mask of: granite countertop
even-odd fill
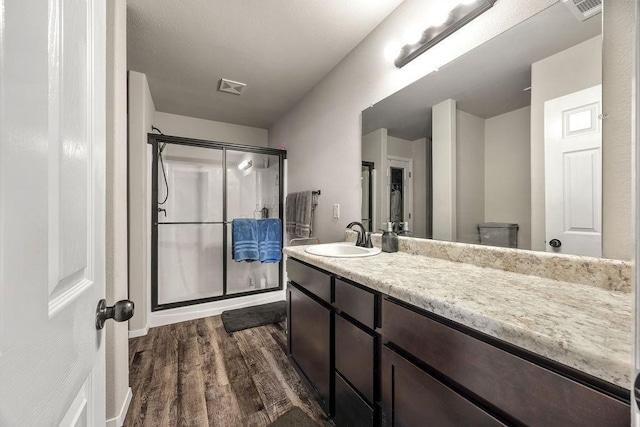
[[[284,248],[285,254],[361,284],[413,305],[584,372],[627,389],[631,389],[633,332],[632,297],[631,293],[608,290],[585,285],[566,282],[401,252],[361,258],[336,258],[316,256],[305,252],[306,246]]]

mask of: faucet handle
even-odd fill
[[[361,246],[359,245],[363,244],[363,238],[361,232],[356,230],[352,230],[355,231],[357,233],[356,246]]]
[[[373,248],[372,239],[372,233],[368,232],[366,232],[366,236],[364,246],[366,248]]]

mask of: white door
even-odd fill
[[[105,294],[105,0],[0,0],[0,426],[105,425],[104,332],[95,329],[96,304]]]
[[[602,130],[600,117],[601,111],[602,87],[599,85],[545,102],[545,161],[546,237],[547,251],[553,252],[601,257],[601,201],[602,187],[601,168]]]
[[[389,157],[387,164],[387,205],[386,209],[387,221],[396,222],[400,217],[399,222],[409,222],[409,230],[413,230],[413,160],[411,159],[396,157]],[[394,182],[393,175],[393,170],[401,171],[402,175],[402,183],[399,188]],[[398,209],[398,202],[400,203],[402,209]]]

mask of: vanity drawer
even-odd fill
[[[370,402],[374,402],[374,364],[375,338],[339,315],[335,315],[335,368]]]
[[[526,425],[599,426],[627,426],[631,422],[629,405],[551,371],[545,368],[464,333],[424,315],[385,299],[383,303],[383,340],[403,349],[484,401],[497,408],[510,417]]]
[[[372,292],[365,290],[339,279],[335,279],[335,299],[334,306],[342,312],[347,314],[372,330],[375,328],[375,307],[376,295]]]
[[[337,427],[372,427],[374,424],[374,411],[349,385],[337,372],[335,375],[335,413],[334,422]]]
[[[292,258],[288,258],[287,265],[287,271],[289,280],[294,282],[301,287],[304,288],[326,302],[331,304],[331,276],[321,271],[306,265]]]

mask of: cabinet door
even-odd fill
[[[334,422],[337,427],[373,427],[374,423],[374,412],[367,402],[359,396],[356,392],[344,379],[339,373],[335,373],[335,413]]]
[[[295,363],[311,385],[314,388],[320,404],[326,414],[330,415],[331,369],[331,339],[332,315],[331,311],[295,287],[290,285],[288,289],[289,305],[288,329],[289,335],[289,354]]]
[[[381,379],[382,393],[381,405],[382,413],[382,425],[391,427],[424,426],[450,427],[469,426],[502,426],[503,424],[413,364],[385,346],[382,351]]]

